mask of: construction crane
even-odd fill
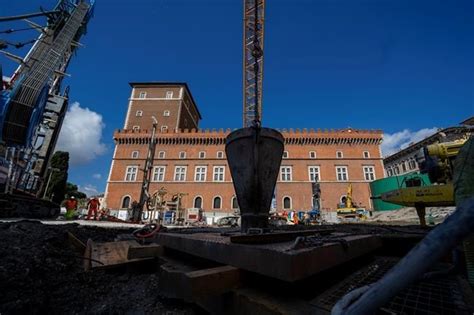
[[[20,64],[9,80],[4,82],[2,77],[2,88],[0,92],[0,173],[6,174],[0,181],[0,206],[10,211],[0,211],[0,216],[17,216],[20,209],[22,216],[33,217],[55,216],[59,211],[59,206],[38,198],[45,185],[44,180],[48,176],[49,162],[56,144],[67,107],[69,87],[62,89],[63,78],[67,75],[65,71],[75,50],[80,46],[79,40],[86,31],[86,26],[93,13],[94,0],[60,0],[53,10],[12,17],[0,17],[0,21],[8,21],[43,15],[48,17],[47,25],[43,27],[31,21],[25,21],[33,28],[41,33],[25,57],[21,57],[5,50],[0,50],[5,56]],[[0,47],[5,49],[9,46],[5,44]]]
[[[243,52],[243,127],[249,127],[255,124],[260,124],[262,117],[262,99],[263,77],[263,69],[264,27],[264,18],[265,0],[244,0],[244,9]]]

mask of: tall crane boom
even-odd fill
[[[263,58],[264,36],[264,18],[265,0],[244,0],[244,20],[243,43],[243,127],[249,127],[256,123],[260,123],[262,112],[262,98],[263,76]]]

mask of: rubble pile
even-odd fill
[[[412,224],[417,224],[419,221],[416,211],[414,207],[407,207],[396,210],[390,211],[383,211],[373,212],[373,216],[368,217],[368,221],[377,222],[392,222]],[[429,222],[429,218],[431,215],[432,220],[435,224],[443,222],[445,218],[455,211],[455,207],[427,207],[426,210],[427,222]]]
[[[80,226],[76,224],[62,225],[46,225],[32,221],[18,221],[20,222],[0,223],[0,299],[0,313],[23,313],[27,314],[46,313],[125,313],[134,312],[159,314],[164,313],[195,314],[198,310],[182,302],[171,301],[160,297],[158,290],[159,282],[156,270],[121,269],[117,270],[93,270],[85,273],[83,266],[83,256],[69,243],[67,232],[71,232],[85,243],[89,237],[95,241],[113,241],[117,235],[130,232],[130,230],[118,229],[108,229]]]

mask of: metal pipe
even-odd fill
[[[379,281],[368,286],[357,289],[349,293],[340,300],[333,308],[331,314],[335,315],[343,314],[348,315],[371,314],[391,300],[398,292],[419,278],[443,256],[464,239],[471,234],[474,228],[474,197],[470,197],[459,204],[457,210],[440,225],[434,229],[392,269]]]
[[[54,10],[52,11],[46,11],[28,14],[14,16],[4,17],[0,17],[0,22],[6,22],[8,21],[19,20],[33,17],[44,16],[48,16],[54,14],[60,13],[62,11],[60,10]]]

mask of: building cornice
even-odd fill
[[[331,129],[318,130],[310,129],[297,130],[289,129],[279,130],[285,138],[285,145],[380,145],[383,138],[383,134],[382,130]],[[156,136],[157,144],[162,145],[224,145],[227,135],[231,133],[230,129],[208,130],[185,129],[173,131],[173,130],[162,132],[158,130]],[[117,144],[148,144],[152,133],[148,130],[117,130],[114,134],[113,138]]]

